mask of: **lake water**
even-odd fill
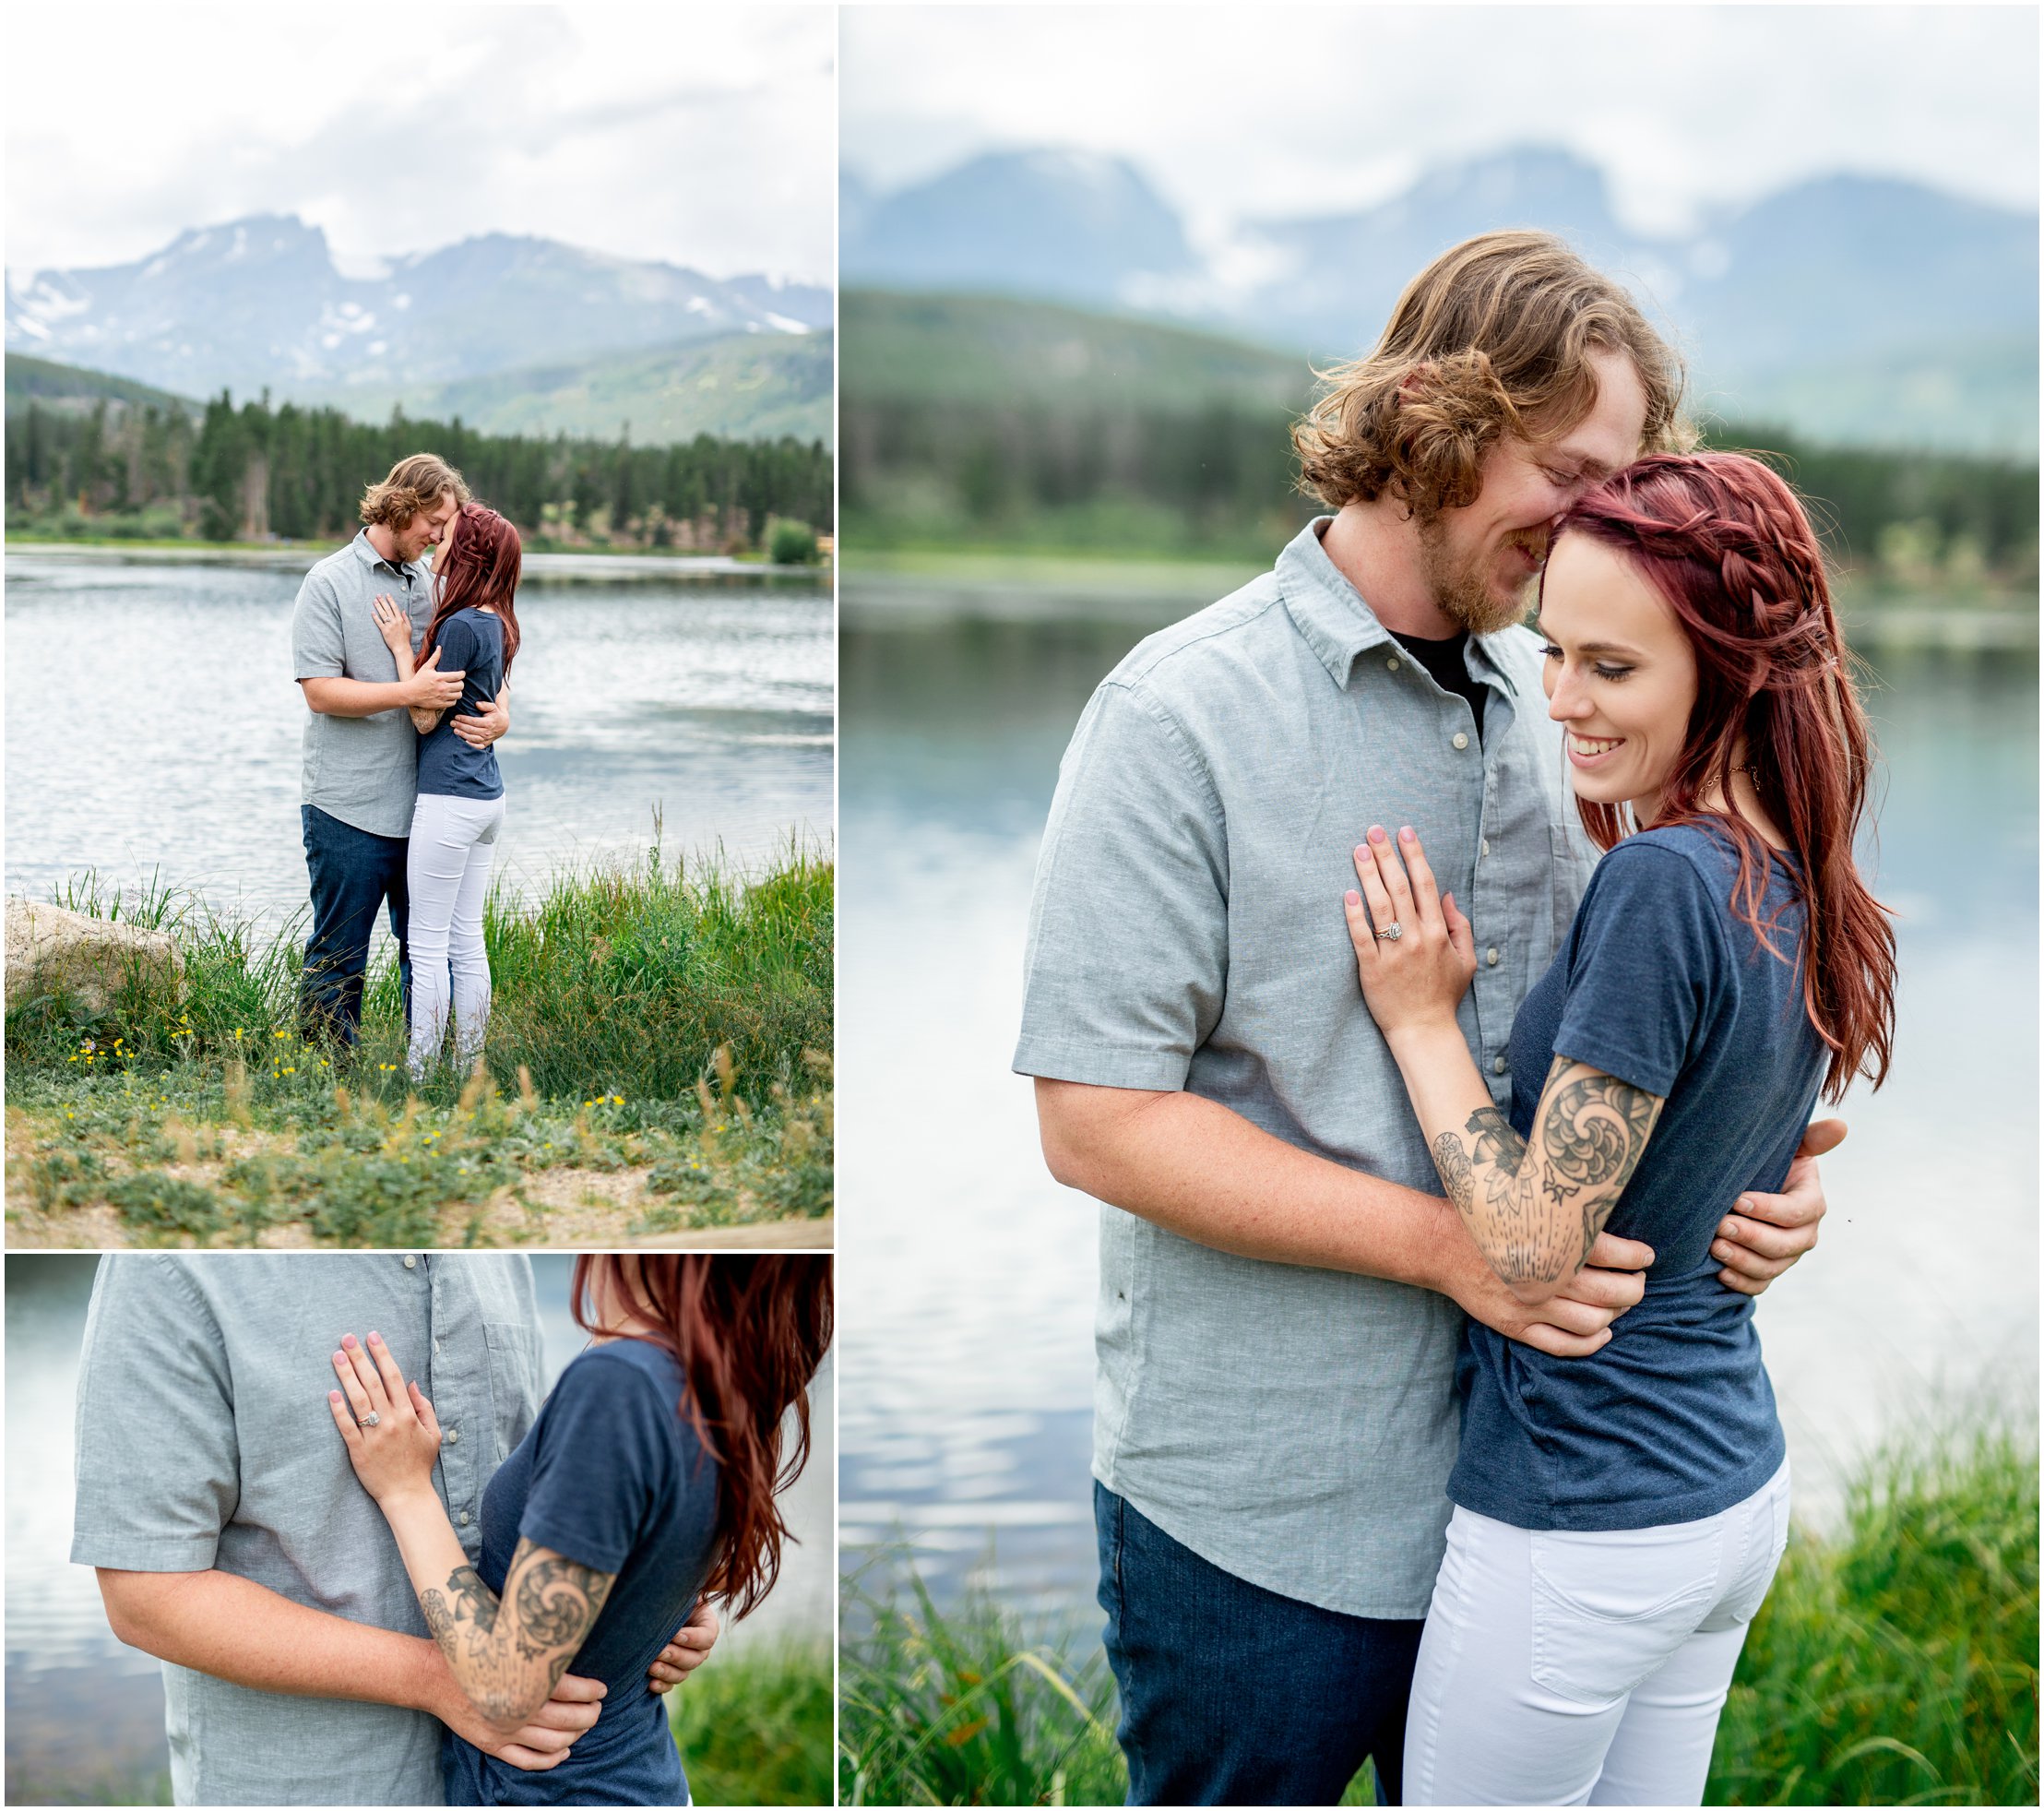
[[[97,1256],[11,1255],[6,1262],[6,1795],[8,1802],[90,1803],[146,1792],[168,1767],[160,1666],[154,1659],[113,1639],[91,1569],[68,1563],[73,1509],[73,1414],[80,1340]],[[831,1638],[835,1581],[832,1558],[834,1369],[828,1358],[812,1391],[814,1447],[809,1465],[781,1503],[792,1534],[775,1591],[752,1616],[726,1631],[718,1653],[783,1636],[819,1645]],[[531,1258],[541,1307],[547,1386],[587,1340],[567,1312],[572,1257],[537,1254]]]
[[[838,1185],[843,1215],[861,1233],[843,1249],[841,1540],[848,1574],[893,1542],[944,1597],[975,1576],[1016,1604],[1097,1623],[1088,1476],[1097,1208],[1043,1171],[1027,1080],[1010,1075],[1032,866],[1061,753],[1092,685],[1146,630],[1197,604],[1118,593],[1050,600],[848,579],[840,636],[843,734]],[[1901,994],[1895,1063],[1885,1089],[1848,1099],[1852,1138],[1824,1165],[1830,1209],[1820,1250],[1764,1299],[1759,1321],[1796,1468],[1799,1514],[1820,1523],[1836,1513],[1841,1473],[1867,1447],[1951,1403],[1980,1399],[2033,1414],[2037,1389],[2038,679],[2035,647],[1959,653],[1883,651],[1870,704],[1887,772],[1878,849],[1867,851],[1881,896],[1900,911]]]
[[[6,891],[40,899],[86,868],[129,890],[150,875],[276,924],[308,898],[299,812],[303,700],[291,676],[290,622],[301,572],[287,566],[91,559],[39,553],[6,555]],[[529,893],[560,867],[644,852],[660,813],[670,853],[722,849],[737,864],[758,864],[794,838],[827,847],[832,828],[835,676],[831,599],[821,582],[731,575],[594,585],[528,580],[519,602],[524,644],[512,673],[512,730],[497,745],[508,805],[499,871]]]

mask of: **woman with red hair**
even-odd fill
[[[482,929],[493,860],[505,818],[504,790],[493,745],[472,746],[453,732],[457,716],[480,714],[503,688],[520,640],[514,602],[523,560],[518,531],[505,518],[478,503],[463,504],[434,558],[434,612],[414,659],[409,617],[390,596],[375,598],[373,613],[404,681],[437,649],[443,672],[463,673],[462,696],[446,711],[415,707],[410,713],[419,735],[416,804],[408,841],[409,947],[411,973],[409,1070],[422,1081],[439,1060],[451,1009],[457,1030],[457,1066],[465,1073],[480,1059],[490,1011],[491,978]]]
[[[1469,1321],[1457,1373],[1466,1409],[1447,1542],[1421,1643],[1407,1725],[1407,1802],[1700,1804],[1718,1716],[1747,1628],[1769,1585],[1788,1533],[1787,1454],[1747,1296],[1720,1282],[1727,1198],[1779,1187],[1820,1090],[1835,1102],[1856,1075],[1884,1078],[1894,1033],[1895,946],[1891,926],[1855,868],[1852,840],[1865,806],[1871,752],[1815,535],[1791,490],[1760,461],[1726,453],[1647,457],[1584,495],[1560,522],[1540,585],[1546,687],[1585,827],[1605,853],[1551,967],[1527,996],[1512,1027],[1509,1089],[1479,1072],[1456,1014],[1478,964],[1469,921],[1437,888],[1416,831],[1371,827],[1345,906],[1365,998],[1395,1055],[1445,1189],[1491,1267],[1523,1302],[1543,1303],[1577,1272],[1602,1229],[1654,1248],[1643,1299],[1588,1358],[1555,1359]]]
[[[430,1628],[460,1686],[482,1718],[510,1733],[529,1722],[569,1667],[609,1688],[598,1722],[549,1770],[521,1770],[448,1733],[442,1763],[448,1804],[688,1805],[688,1787],[660,1698],[641,1687],[648,1667],[700,1597],[743,1618],[773,1587],[788,1531],[775,1497],[800,1475],[810,1452],[809,1388],[832,1337],[832,1269],[828,1255],[598,1255],[578,1257],[569,1299],[591,1345],[566,1366],[525,1437],[495,1471],[482,1495],[480,1561],[471,1567],[432,1479],[443,1436],[430,1402],[375,1333],[344,1341],[328,1405],[357,1474],[388,1520]]]

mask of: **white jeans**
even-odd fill
[[[411,1012],[409,1066],[413,1078],[422,1080],[438,1058],[446,1034],[451,996],[457,1029],[458,1066],[465,1072],[481,1054],[490,1010],[491,979],[483,939],[483,915],[495,849],[504,820],[505,802],[422,792],[417,796],[408,848],[409,951],[411,971]]]
[[[1748,1626],[1770,1585],[1788,1535],[1789,1490],[1786,1461],[1765,1486],[1735,1507],[1703,1520],[1625,1531],[1531,1532],[1456,1507],[1420,1649],[1407,1723],[1403,1796],[1408,1805],[1700,1805],[1717,1722]]]

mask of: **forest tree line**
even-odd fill
[[[1297,468],[1282,411],[1217,399],[1194,411],[1018,404],[996,406],[846,396],[841,405],[842,497],[849,538],[855,545],[1012,544],[1261,558],[1320,507],[1296,491]],[[2038,473],[2035,463],[1954,454],[1819,447],[1780,429],[1711,422],[1707,445],[1762,453],[1808,498],[1835,560],[1856,573],[1917,582],[1953,580],[2034,586],[2038,577]]]
[[[832,531],[832,458],[820,440],[742,441],[703,435],[669,447],[481,433],[457,422],[410,421],[398,412],[385,424],[360,423],[337,410],[260,400],[235,405],[225,392],[207,404],[199,421],[179,409],[100,401],[84,411],[30,402],[6,421],[5,485],[9,529],[149,538],[192,535],[207,541],[336,540],[354,531],[362,493],[407,453],[434,451],[460,471],[476,496],[508,517],[536,543],[742,553],[764,547],[770,523],[796,522],[825,535]]]

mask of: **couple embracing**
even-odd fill
[[[505,818],[504,790],[493,745],[508,729],[507,677],[520,641],[514,601],[522,568],[521,540],[508,519],[471,500],[459,472],[432,454],[413,454],[364,493],[355,540],[312,568],[302,584],[292,619],[293,670],[310,713],[304,729],[302,820],[314,915],[300,986],[301,1031],[356,1044],[369,948],[378,911],[386,904],[398,949],[411,1078],[422,1081],[440,1063],[453,1011],[456,1066],[464,1074],[480,1059],[490,1013],[491,979],[482,930],[493,860]]]
[[[1052,1173],[1107,1204],[1101,1217],[1094,1469],[1102,1603],[1134,1803],[1334,1803],[1367,1758],[1388,1802],[1698,1804],[1733,1666],[1788,1532],[1787,1454],[1753,1322],[1753,1298],[1813,1245],[1824,1204],[1813,1160],[1844,1128],[1808,1121],[1818,1097],[1885,1072],[1893,1029],[1894,937],[1852,861],[1871,756],[1815,535],[1790,489],[1756,459],[1685,451],[1680,362],[1622,291],[1546,234],[1503,232],[1453,247],[1409,284],[1375,351],[1339,372],[1295,435],[1307,485],[1331,506],[1250,586],[1137,647],[1096,691],[1064,758],[1037,875],[1020,1046]]]
[[[660,1695],[706,1657],[724,1611],[743,1616],[773,1585],[788,1531],[775,1499],[803,1468],[811,1435],[806,1391],[831,1337],[830,1259],[814,1255],[591,1255],[576,1259],[569,1306],[589,1340],[541,1402],[541,1334],[530,1265],[523,1255],[397,1253],[112,1255],[101,1259],[88,1315],[78,1380],[73,1563],[93,1566],[113,1634],[161,1659],[175,1802],[204,1805],[688,1804],[688,1790]]]

